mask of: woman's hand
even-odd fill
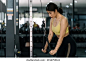
[[[52,55],[56,54],[57,50],[53,49],[55,50],[52,50],[48,53],[51,55]]]
[[[46,49],[42,49],[42,52],[45,53],[46,53]]]

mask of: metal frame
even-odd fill
[[[33,46],[32,33],[32,29],[33,27],[32,22],[33,24],[32,17],[32,0],[29,0],[30,12],[30,57],[34,56],[33,55]]]
[[[6,57],[14,57],[14,0],[6,0],[6,4],[7,2],[6,7],[7,11],[6,12],[6,18],[7,22],[6,27]],[[10,4],[9,5],[9,3],[10,3]]]

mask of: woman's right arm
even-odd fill
[[[48,35],[48,40],[50,44],[51,41],[53,36],[52,25],[52,18],[50,22],[49,34]]]
[[[52,18],[50,21],[50,26],[49,31],[48,38],[49,44],[51,41],[53,36],[52,25]],[[48,45],[48,43],[47,40],[44,48],[47,49]]]

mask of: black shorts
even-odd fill
[[[69,35],[65,37],[64,38],[61,45],[56,54],[56,57],[75,57],[76,51],[76,43],[74,39]]]

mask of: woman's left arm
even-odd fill
[[[68,22],[67,18],[64,18],[61,22],[60,35],[59,39],[58,39],[55,49],[57,52],[62,43],[64,37],[66,33],[67,25],[68,27]]]

